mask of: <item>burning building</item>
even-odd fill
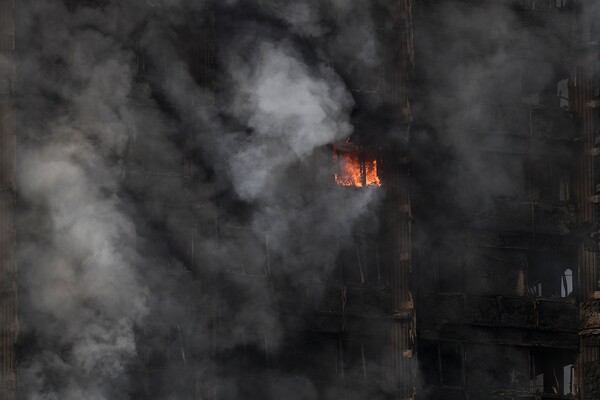
[[[585,0],[467,1],[225,1],[17,1],[0,1],[2,91],[0,95],[1,201],[0,205],[2,365],[0,398],[238,399],[247,398],[503,399],[598,398],[600,389],[598,305],[597,142],[598,79],[596,5]]]
[[[594,226],[593,151],[593,127],[590,104],[594,83],[589,47],[595,36],[586,20],[593,12],[586,2],[523,1],[503,4],[457,2],[452,5],[422,2],[419,9],[416,48],[422,48],[420,69],[424,111],[418,120],[433,139],[415,146],[415,171],[423,164],[418,180],[436,188],[431,196],[422,194],[415,200],[415,218],[423,223],[414,245],[421,250],[418,263],[417,330],[419,363],[430,398],[596,398],[593,346],[587,344],[593,335],[587,315],[594,300],[594,251],[589,245],[589,226]],[[441,165],[435,171],[423,162],[424,151]],[[455,40],[461,37],[477,38],[464,43]],[[440,24],[442,14],[453,15]]]

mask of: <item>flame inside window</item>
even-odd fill
[[[376,156],[371,155],[361,147],[352,144],[347,141],[342,146],[334,147],[334,159],[336,166],[335,180],[337,185],[358,187],[369,186],[381,186],[381,182],[378,175]]]

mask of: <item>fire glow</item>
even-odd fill
[[[376,186],[381,186],[381,182],[377,170],[377,162],[375,158],[367,158],[364,154],[361,160],[361,153],[358,146],[347,143],[343,144],[343,149],[334,148],[334,159],[336,166],[335,181],[338,185],[351,187]]]

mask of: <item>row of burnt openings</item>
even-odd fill
[[[518,5],[522,8],[528,10],[545,10],[555,8],[560,8],[558,9],[567,8],[572,6],[572,0],[518,0]]]
[[[472,151],[472,155],[463,161],[448,165],[447,169],[455,174],[458,191],[477,197],[530,201],[567,202],[571,199],[573,165],[567,149],[556,157],[545,154],[536,155],[524,153],[512,153],[488,151]],[[348,144],[341,147],[335,147],[332,159],[332,183],[342,186],[354,187],[381,186],[383,182],[380,169],[380,163],[376,149]],[[193,162],[186,158],[183,162],[183,178],[194,178],[197,168]]]
[[[212,337],[213,345],[194,348],[186,345],[196,343],[197,338],[188,336],[178,325],[161,332],[153,332],[153,337],[148,339],[138,338],[138,344],[142,365],[138,370],[160,370],[172,368],[195,368],[201,365],[223,365],[232,370],[265,369],[306,376],[315,382],[325,382],[333,380],[341,380],[361,384],[383,384],[385,380],[390,378],[390,351],[387,337],[356,335],[345,333],[336,334],[324,333],[304,333],[301,338],[295,338],[280,344],[267,333],[249,332],[239,330]]]
[[[331,168],[331,182],[340,186],[355,187],[382,186],[382,182],[380,170],[380,149],[373,146],[357,145],[348,140],[332,145],[333,150]],[[127,134],[121,135],[116,138],[114,146],[115,156],[122,170],[122,174],[130,173],[134,171],[146,175],[182,178],[189,184],[195,184],[197,179],[206,179],[207,173],[198,161],[198,156],[191,154],[183,157],[180,170],[177,162],[170,162],[168,167],[174,167],[178,169],[157,171],[145,170],[144,164],[136,165],[135,160],[139,156],[135,154],[138,149],[144,149],[136,145],[138,138],[136,130],[132,127]],[[128,162],[131,166],[130,171],[123,169]]]
[[[137,151],[143,151],[143,146],[136,145],[137,135],[134,128],[129,133],[117,137],[114,146],[114,153],[121,178],[131,180],[164,179],[182,179],[185,186],[192,187],[198,184],[205,184],[211,177],[212,172],[203,167],[198,161],[196,156],[192,155],[184,156],[181,162],[170,160],[158,169],[149,168],[142,162],[136,162],[136,159],[142,160],[141,153],[136,155]],[[357,188],[382,186],[382,178],[380,168],[379,150],[373,147],[356,145],[350,142],[334,146],[331,161],[331,168],[330,181],[332,185]]]
[[[522,296],[528,293],[532,295],[557,298],[570,296],[573,292],[575,279],[574,274],[575,257],[571,254],[560,252],[528,252],[516,250],[473,250],[460,254],[453,250],[433,247],[428,257],[421,260],[434,267],[426,269],[425,278],[431,284],[422,287],[444,292],[466,292],[480,294],[493,294],[509,296]],[[387,282],[388,267],[386,262],[391,254],[391,249],[387,249],[375,241],[357,237],[353,242],[337,249],[338,256],[335,265],[324,269],[333,272],[327,276],[328,281],[381,286]],[[239,261],[239,268],[228,272],[246,275],[267,276],[278,271],[272,271],[269,263],[268,249],[263,242],[257,241],[250,230],[234,228],[238,234],[246,233],[248,238],[236,242],[245,244],[230,255]],[[244,262],[249,257],[256,261],[251,264]]]
[[[426,387],[436,387],[477,392],[487,392],[510,391],[515,393],[548,394],[561,398],[572,394],[576,391],[574,379],[575,371],[576,353],[560,349],[546,348],[530,348],[441,341],[418,340],[418,353],[421,373]]]
[[[526,48],[528,41],[510,43],[516,48],[508,56],[508,62],[493,67],[489,70],[491,79],[481,79],[471,82],[472,74],[470,70],[466,77],[459,77],[447,74],[427,76],[427,85],[432,85],[432,89],[440,92],[441,96],[455,97],[460,101],[461,97],[455,94],[469,90],[471,95],[467,100],[469,107],[478,107],[487,104],[521,107],[544,108],[556,111],[567,111],[576,99],[570,89],[574,87],[576,81],[570,77],[570,68],[564,63],[548,60],[547,56],[536,60],[536,48]],[[469,47],[462,52],[459,66],[466,68],[481,63],[486,50]],[[552,48],[548,51],[555,51],[558,60],[561,50]],[[538,45],[542,45],[543,41],[537,40]]]
[[[332,181],[339,186],[354,187],[382,186],[382,182],[380,170],[379,152],[377,148],[370,146],[356,145],[348,139],[344,142],[333,145]],[[193,161],[189,158],[184,158],[183,163],[183,177],[189,179],[194,177],[197,169]]]
[[[448,167],[456,175],[457,191],[460,195],[475,199],[479,198],[515,201],[538,201],[552,203],[562,203],[570,201],[572,188],[572,165],[571,158],[563,156],[554,158],[547,155],[536,156],[525,153],[508,153],[488,151],[472,151],[472,155],[461,162]]]
[[[286,269],[275,259],[269,244],[269,237],[257,235],[252,229],[238,226],[220,225],[215,220],[202,225],[202,231],[192,230],[187,252],[191,265],[201,268],[203,264],[212,260],[202,260],[201,244],[208,238],[228,244],[235,243],[235,246],[228,245],[228,263],[227,272],[235,274],[254,276],[267,276],[278,275]],[[305,263],[307,271],[310,267],[323,274],[314,278],[323,279],[327,282],[345,283],[370,286],[384,286],[388,283],[389,263],[395,252],[393,248],[382,244],[374,237],[361,236],[341,237],[336,243],[336,247],[329,249],[330,254],[335,255],[333,262],[327,265],[308,265],[311,261],[304,262],[298,254],[294,260],[294,264]]]
[[[421,269],[425,281],[421,283],[425,290],[444,293],[464,293],[480,295],[495,295],[512,297],[529,296],[552,298],[565,298],[574,296],[576,288],[576,259],[574,254],[557,251],[536,252],[532,251],[483,249],[469,248],[460,253],[455,249],[434,248],[429,254],[426,262],[433,268]]]
[[[318,386],[338,383],[350,385],[371,385],[379,387],[383,391],[389,390],[392,376],[388,348],[384,343],[385,337],[350,337],[346,335],[315,334],[305,337],[303,341],[293,342],[277,348],[269,347],[268,335],[264,336],[264,346],[258,345],[261,341],[238,338],[237,345],[220,349],[211,354],[197,354],[183,359],[180,342],[172,336],[164,339],[164,349],[154,348],[146,359],[146,367],[138,372],[151,373],[154,377],[148,384],[160,391],[169,370],[176,370],[178,376],[184,374],[182,368],[192,370],[201,367],[205,372],[210,364],[216,369],[222,365],[237,376],[251,378],[260,375],[260,371],[277,371],[276,375],[287,374],[304,377]],[[574,370],[576,354],[571,351],[549,348],[530,348],[441,341],[419,340],[417,353],[422,381],[430,395],[437,388],[477,392],[512,391],[516,393],[549,394],[559,397],[575,393]]]

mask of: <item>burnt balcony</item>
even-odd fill
[[[552,107],[546,108],[532,108],[531,113],[531,133],[534,138],[560,140],[572,140],[576,138],[577,126],[574,115],[564,110]]]
[[[530,150],[540,153],[552,152],[552,147],[545,146],[544,142],[561,141],[571,141],[576,138],[578,125],[574,116],[565,108],[561,108],[557,105],[542,106],[538,105],[532,106],[521,105],[517,106],[509,105],[485,105],[478,109],[464,115],[456,117],[459,124],[468,126],[469,139],[473,148],[485,151],[496,151],[519,154]],[[557,102],[561,98],[555,97]]]
[[[342,331],[361,332],[367,334],[383,334],[388,331],[391,318],[390,294],[388,290],[378,287],[352,287],[331,283],[307,282],[296,286],[293,294],[288,291],[289,295],[280,305],[284,318],[301,320],[303,328],[311,331],[337,333]]]
[[[490,295],[484,296],[459,293],[453,293],[445,294],[433,293],[422,297],[419,309],[420,321],[427,321],[427,325],[432,328],[448,325],[468,325],[495,328],[508,328],[531,329],[575,333],[578,329],[578,308],[574,300],[570,298],[507,297]]]
[[[571,233],[571,228],[575,222],[575,211],[573,206],[567,203],[561,204],[533,203],[529,202],[494,202],[483,206],[465,216],[466,222],[473,228],[483,230],[522,232],[533,232],[546,235],[567,235]]]

